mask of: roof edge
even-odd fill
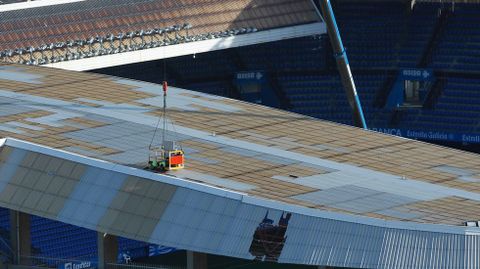
[[[326,33],[326,25],[322,22],[315,22],[306,24],[289,26],[273,29],[269,29],[247,34],[192,42],[183,43],[179,44],[139,50],[79,59],[41,65],[44,66],[75,71],[85,71],[136,63],[197,54],[226,49],[253,45],[320,34]]]
[[[174,185],[212,194],[230,198],[240,200],[242,196],[246,196],[247,194],[231,190],[227,190],[198,182],[191,181],[169,175],[159,174],[128,166],[86,156],[70,152],[41,145],[34,143],[13,138],[8,137],[3,139],[5,142],[5,146],[7,146],[43,154],[50,156],[59,158],[103,169],[143,178],[153,180],[172,185]]]
[[[0,5],[0,12],[5,12],[25,9],[42,7],[55,5],[66,4],[76,2],[80,2],[85,1],[87,0],[37,0],[35,1],[29,1],[17,3],[8,4]]]
[[[450,234],[469,235],[480,236],[480,229],[473,227],[456,226],[440,224],[431,224],[400,221],[384,220],[375,218],[334,212],[288,204],[284,202],[258,197],[249,196],[248,194],[232,190],[221,188],[172,176],[154,173],[136,168],[97,159],[70,152],[41,145],[21,140],[7,137],[0,140],[0,148],[6,146],[39,153],[92,166],[99,168],[152,180],[185,188],[226,198],[234,199],[246,204],[284,211],[287,211],[307,216],[357,224],[393,229],[432,232]]]

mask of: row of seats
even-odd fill
[[[400,2],[377,2],[373,3],[365,2],[360,3],[356,2],[339,2],[334,2],[334,11],[336,15],[339,27],[352,67],[355,68],[373,67],[378,68],[389,68],[396,65],[398,58],[398,54],[396,46],[400,43],[401,34],[405,26],[405,14],[404,16],[405,5]]]
[[[462,76],[449,76],[440,96],[427,100],[435,106],[430,112],[425,109],[410,109],[402,113],[397,113],[389,109],[377,108],[383,91],[388,93],[393,72],[406,68],[426,67],[439,71],[455,71],[461,73],[474,73],[480,71],[480,28],[477,24],[480,4],[455,4],[453,11],[450,4],[417,2],[411,9],[410,3],[401,2],[355,1],[334,1],[333,6],[347,53],[349,57],[355,80],[367,121],[371,127],[384,128],[394,123],[403,128],[413,128],[426,129],[434,127],[438,130],[460,126],[466,130],[476,131],[477,106],[480,80],[459,78]],[[262,44],[193,56],[187,56],[168,61],[167,68],[169,75],[181,82],[183,87],[219,95],[229,95],[236,72],[247,71],[262,71],[267,75],[269,84],[284,94],[293,111],[325,119],[351,124],[351,109],[348,103],[339,77],[327,34]],[[448,10],[452,10],[442,24],[442,15]]]
[[[245,68],[248,70],[279,71],[312,69],[317,70],[325,68],[326,54],[325,45],[327,41],[325,35],[320,36],[313,36],[288,40],[274,42],[266,44],[260,44],[236,50]]]
[[[339,76],[332,74],[327,75],[309,76],[284,76],[279,78],[280,85],[289,98],[295,112],[301,113],[320,118],[347,124],[352,124],[352,116],[350,107]],[[375,74],[373,75],[361,75],[355,76],[356,85],[366,117],[370,119],[377,110],[373,108],[373,104],[376,93],[384,82],[385,78],[382,74]]]
[[[168,61],[168,66],[170,71],[174,70],[180,74],[185,81],[194,80],[197,78],[201,77],[205,78],[214,76],[215,77],[221,77],[235,72],[236,68],[235,63],[231,57],[227,57],[223,51],[216,51],[212,52],[194,55],[189,55],[177,58],[173,61]]]
[[[91,260],[97,260],[97,233],[91,230],[36,216],[32,216],[31,221],[31,235],[33,254],[39,257],[47,257],[56,259]],[[146,243],[119,237],[119,253],[127,253],[132,258],[144,257],[148,255],[148,244]],[[10,231],[9,214],[9,209],[0,208],[0,235],[5,242],[9,242],[8,236]],[[10,251],[5,245],[0,243],[0,250],[8,254]]]
[[[480,29],[478,26],[478,14],[480,14],[480,6],[473,4],[456,4],[449,14],[445,28],[434,54],[431,65],[435,68],[441,69],[463,71],[478,71],[480,68]]]
[[[182,87],[192,90],[193,90],[209,94],[211,94],[219,96],[229,96],[229,91],[230,87],[226,82],[222,81],[214,81],[212,82],[195,83],[191,84],[183,85]]]
[[[432,130],[458,132],[470,133],[477,132],[480,122],[480,84],[478,79],[474,79],[450,77],[447,82],[433,110],[422,109],[410,110],[408,115],[403,117],[400,127],[427,130]]]

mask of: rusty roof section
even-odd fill
[[[248,27],[254,27],[260,30],[269,29],[314,22],[318,20],[310,1],[306,0],[163,0],[142,0],[138,1],[124,0],[90,0],[80,2],[4,12],[0,13],[0,50],[21,48],[29,46],[37,47],[44,44],[67,41],[99,36],[166,27],[178,24],[190,23],[193,27],[190,31],[192,35]]]

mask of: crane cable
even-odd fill
[[[162,148],[163,148],[165,144],[165,140],[167,124],[166,121],[167,121],[166,112],[166,100],[168,84],[167,85],[166,70],[166,59],[164,56],[163,67],[163,79],[162,86],[164,95],[163,96],[163,115],[162,113],[163,123],[162,140]]]
[[[149,146],[149,150],[153,149],[151,148],[153,143],[161,120],[163,119],[164,124],[163,125],[164,129],[162,135],[162,145],[163,147],[165,133],[166,117],[166,92],[167,88],[166,75],[166,60],[164,56],[163,63],[164,63],[163,68],[163,81],[164,101],[164,105],[162,114],[158,119],[155,130],[153,135]]]

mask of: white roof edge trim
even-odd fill
[[[253,33],[214,39],[179,44],[121,53],[61,62],[45,64],[44,66],[75,71],[84,71],[136,63],[156,60],[196,54],[226,49],[289,39],[326,33],[326,27],[324,22],[316,22],[307,24],[291,26],[274,29],[260,31]]]
[[[0,12],[5,12],[9,11],[25,9],[42,7],[69,3],[87,1],[85,0],[35,0],[37,1],[32,1],[17,3],[8,4],[0,5]]]
[[[304,207],[258,197],[253,197],[243,193],[216,187],[171,176],[153,173],[139,169],[92,158],[69,152],[40,145],[33,143],[12,138],[5,138],[0,140],[3,145],[39,153],[100,168],[153,180],[172,185],[240,201],[244,203],[303,215],[340,221],[353,223],[361,225],[365,225],[396,229],[454,234],[469,235],[480,235],[480,228],[435,224],[431,224],[408,222],[385,220],[362,216],[339,213]]]
[[[0,138],[0,148],[3,147],[7,140],[6,138],[2,138],[1,140]]]
[[[480,236],[480,230],[479,228],[471,227],[467,227],[465,230],[465,235],[476,236]]]
[[[90,166],[139,177],[157,181],[168,184],[208,193],[237,200],[241,200],[243,196],[247,196],[247,194],[231,190],[227,190],[198,182],[190,181],[180,178],[168,175],[154,173],[131,167],[85,156],[79,154],[66,151],[60,149],[56,149],[26,141],[7,137],[5,144],[7,146],[43,154],[50,156],[59,158],[70,161],[76,162]]]

